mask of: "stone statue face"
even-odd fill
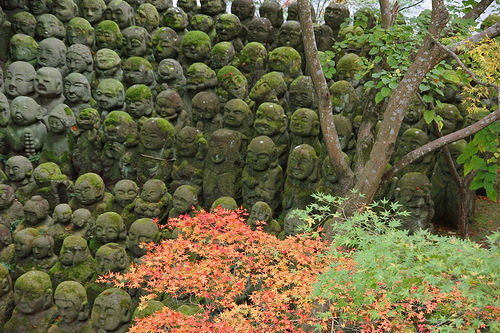
[[[102,4],[95,0],[83,0],[80,5],[80,9],[82,17],[86,19],[89,23],[94,24],[102,20],[104,11],[104,9],[106,6],[104,2],[102,2]]]
[[[187,14],[180,8],[176,7],[170,7],[166,12],[163,17],[163,21],[165,25],[166,26],[171,28],[177,31],[180,30],[185,29],[188,25],[189,23]]]
[[[54,208],[53,219],[55,223],[59,223],[66,224],[70,222],[71,222],[72,216],[72,211],[69,205],[65,204],[59,204]]]
[[[215,105],[208,100],[210,99],[204,98],[208,96],[193,98],[192,103],[192,116],[194,121],[211,120],[215,115],[217,111],[216,108],[218,109],[219,105]],[[199,96],[197,94],[195,97]]]
[[[226,7],[226,4],[224,0],[202,0],[200,1],[201,5],[201,11],[202,13],[207,15],[214,16],[225,11]]]
[[[231,98],[243,99],[247,96],[248,92],[248,86],[247,81],[245,77],[241,72],[238,71],[234,73],[231,73],[222,79],[221,84],[222,88],[228,92]]]
[[[339,81],[344,80],[348,82],[355,88],[361,83],[361,79],[357,77],[362,73],[363,69],[363,65],[362,65],[360,57],[356,55],[352,54],[348,54],[340,59],[337,65],[337,76]]]
[[[334,30],[340,28],[340,26],[349,15],[348,9],[344,5],[338,4],[331,4],[325,9],[324,16],[325,23],[329,26]]]
[[[77,209],[73,214],[72,220],[72,224],[77,227],[80,228],[90,225],[92,218],[90,211],[89,211],[85,209]]]
[[[82,19],[78,19],[74,20],[70,20],[66,28],[67,44],[71,45],[74,44],[92,45],[94,36],[94,30],[88,21],[87,22]]]
[[[168,119],[172,119],[176,117],[180,113],[182,109],[182,101],[178,93],[174,91],[168,92],[162,92],[157,96],[155,109],[157,115],[168,120]]]
[[[118,32],[108,29],[104,26],[99,24],[95,31],[95,41],[98,48],[108,48],[112,50],[118,49],[121,43],[121,39],[119,42],[120,37]]]
[[[102,198],[102,190],[97,186],[91,183],[90,179],[86,179],[81,182],[75,184],[75,199],[83,205],[89,205],[93,204],[98,201],[101,196]]]
[[[88,81],[85,76],[81,75],[69,75],[66,77],[66,81],[64,85],[64,94],[67,100],[71,102],[71,103],[86,102],[90,100],[90,87]]]
[[[296,21],[288,21],[283,24],[279,30],[278,44],[282,46],[288,46],[297,49],[302,43],[302,35],[300,27],[300,23]]]
[[[120,245],[113,243],[109,243],[103,246],[98,249],[95,256],[96,262],[96,272],[100,275],[105,274],[109,272],[118,272],[122,270],[126,264],[125,259],[126,254],[124,250]]]
[[[112,215],[108,214],[103,214],[98,217],[96,221],[95,231],[96,239],[102,243],[108,243],[118,241],[122,232],[123,232],[117,224]],[[125,228],[124,224],[122,228]],[[120,222],[123,224],[123,221]]]
[[[196,9],[197,5],[196,1],[192,0],[181,0],[177,1],[177,6],[181,8],[187,13],[188,13]]]
[[[146,0],[146,3],[150,3],[151,4],[160,12],[167,10],[168,8],[173,6],[173,2],[170,0]]]
[[[0,127],[6,127],[8,124],[10,120],[10,108],[9,103],[6,97],[0,91]]]
[[[31,0],[33,1],[28,1],[28,6],[30,10],[30,12],[34,15],[40,15],[48,12],[49,11],[46,4],[46,0]]]
[[[60,73],[55,69],[50,67],[44,69],[53,69],[58,72],[46,70],[39,69],[36,76],[34,86],[35,90],[39,95],[46,96],[53,96],[61,94],[63,90],[63,85]]]
[[[127,93],[125,101],[126,106],[126,110],[132,117],[137,119],[143,116],[150,116],[153,111],[153,97],[143,97],[138,94],[129,94]]]
[[[24,274],[16,281],[14,291],[14,300],[19,311],[25,314],[30,315],[43,311],[53,305],[51,283],[48,274],[38,271],[31,271]]]
[[[74,302],[69,299],[55,298],[55,303],[58,309],[58,313],[59,315],[66,324],[70,324],[76,321],[78,318],[80,312],[80,308],[76,306]],[[65,295],[66,297],[70,297],[70,295]]]
[[[66,127],[61,119],[57,117],[53,116],[49,116],[48,120],[49,128],[50,131],[57,134],[65,132],[67,128]]]
[[[124,207],[132,203],[138,195],[139,193],[137,185],[133,181],[129,180],[121,180],[116,183],[113,189],[114,200],[121,206]]]
[[[230,41],[236,38],[240,32],[241,28],[241,23],[236,15],[226,14],[222,14],[218,19],[215,26],[217,34],[222,41]]]
[[[105,139],[109,142],[114,142],[123,143],[126,141],[129,134],[127,130],[131,127],[122,119],[107,119],[104,123],[104,133]]]
[[[162,128],[161,123],[157,123],[157,121],[162,122],[157,118],[155,119],[151,119],[145,122],[142,126],[140,131],[139,138],[140,142],[144,148],[151,150],[160,150],[167,147],[165,145],[172,145],[173,141],[173,127],[166,128]]]
[[[79,237],[73,236],[70,238],[66,238],[62,245],[61,250],[59,256],[59,260],[63,265],[68,266],[76,265],[83,262],[88,259],[89,253],[88,248],[86,242],[81,242],[82,239]]]
[[[145,183],[142,190],[141,195],[141,199],[142,199],[147,202],[156,202],[160,201],[161,197],[165,194],[161,184],[164,182],[158,181],[152,181],[150,180]]]
[[[290,131],[300,136],[310,136],[314,128],[316,122],[317,125],[319,121],[317,117],[314,117],[315,114],[314,111],[307,109],[297,109],[293,114],[290,121]],[[308,112],[308,110],[312,112]]]
[[[5,172],[10,182],[19,182],[30,176],[32,174],[33,168],[30,161],[26,158],[22,156],[15,156],[8,159],[5,166]]]
[[[250,168],[256,171],[264,171],[269,169],[272,162],[276,159],[275,154],[275,146],[273,142],[269,138],[265,139],[262,137],[258,137],[253,139],[247,148],[246,157],[246,165]]]
[[[11,26],[13,30],[14,34],[20,33],[28,35],[34,38],[35,34],[36,24],[36,19],[30,14],[26,12],[20,12],[15,15],[11,20]],[[25,13],[27,15],[21,15]],[[2,23],[0,18],[0,24]]]
[[[49,237],[45,237],[42,235],[34,239],[32,253],[33,253],[33,257],[37,259],[42,259],[47,257],[50,256],[53,250],[52,245],[49,240]]]
[[[247,104],[243,100],[231,100],[227,102],[224,106],[224,114],[223,116],[224,120],[224,124],[236,128],[242,126],[249,118],[249,114],[251,111]]]
[[[259,13],[261,17],[265,17],[266,18],[272,23],[273,27],[278,28],[280,27],[283,21],[283,12],[281,8],[281,6],[277,1],[273,0],[269,1],[270,0],[266,0],[259,9]]]
[[[192,206],[196,206],[198,201],[197,199],[196,190],[192,187],[187,185],[183,185],[178,188],[174,193],[173,198],[173,206],[176,212],[180,214],[184,214],[190,212]]]
[[[14,247],[16,255],[19,258],[25,258],[32,254],[33,243],[35,239],[35,236],[28,232],[18,232],[14,237]]]
[[[5,75],[5,93],[12,97],[22,96],[26,96],[32,94],[34,90],[34,78],[37,74],[30,70],[34,69],[29,63],[23,62],[15,62],[6,70]],[[35,75],[30,75],[29,72],[30,72]]]
[[[210,48],[205,45],[204,44],[193,41],[194,42],[184,43],[182,46],[183,53],[186,58],[193,62],[197,62],[202,61],[208,57],[209,57],[210,52]]]
[[[308,85],[301,82],[298,84],[291,83],[289,90],[289,99],[290,105],[300,108],[309,108],[312,106],[314,99],[314,94],[313,87]]]
[[[398,154],[397,155],[402,157],[408,153],[428,143],[429,139],[425,132],[419,129],[413,128],[414,129],[409,129],[404,132],[401,138],[400,144],[397,150]]]
[[[40,42],[37,52],[37,62],[40,67],[59,67],[64,65],[66,61],[65,54],[66,56],[66,48],[63,44],[57,43],[55,39],[51,39],[49,42],[46,38],[44,41]]]
[[[15,194],[13,188],[8,185],[1,184],[0,187],[0,210],[6,209],[7,208],[11,206],[15,199]],[[0,226],[0,249],[3,242],[2,235],[2,230]]]
[[[68,52],[66,59],[66,64],[68,68],[71,72],[82,73],[88,71],[89,67],[89,63],[91,64],[93,59],[89,59],[84,55],[74,52]]]
[[[196,142],[196,138],[199,133],[197,129],[192,127],[188,127],[181,130],[178,134],[176,138],[175,147],[178,154],[183,157],[192,157],[196,155],[198,151],[198,143]]]
[[[225,66],[229,65],[233,62],[235,55],[235,50],[233,46],[230,42],[220,42],[213,47],[211,51],[211,65],[210,65],[212,69],[220,69]]]
[[[265,18],[262,17],[258,18],[254,18],[248,25],[247,40],[250,42],[260,42],[264,43],[271,42],[270,38],[272,37],[272,30],[273,28],[271,22]]]
[[[123,37],[123,42],[122,46],[124,52],[127,57],[137,56],[142,57],[146,55],[148,47],[148,42],[150,42],[150,37],[145,28],[140,29],[135,27],[136,28],[127,28],[122,31]]]
[[[255,6],[252,0],[237,0],[232,2],[231,9],[231,13],[235,15],[242,21],[249,18],[253,17],[255,13]]]
[[[288,163],[287,174],[292,178],[299,180],[305,180],[311,175],[314,170],[316,157],[314,153],[314,150],[306,149],[302,145],[294,148],[291,153],[289,157]]]
[[[142,242],[148,244],[148,243],[156,241],[158,237],[159,230],[155,223],[151,220],[142,219],[137,221],[132,224],[128,233],[127,249],[131,252],[137,257],[141,257],[147,253],[147,246],[141,247]]]
[[[97,73],[104,77],[110,77],[116,73],[120,66],[121,60],[117,53],[109,49],[101,49],[96,52],[95,59],[95,69]]]
[[[422,104],[417,100],[415,100],[411,102],[406,114],[405,113],[404,119],[404,123],[411,124],[417,123],[422,117],[424,110],[425,110]]]
[[[27,226],[35,226],[47,217],[49,209],[48,202],[40,196],[34,196],[29,200],[27,201],[23,208],[24,212],[24,221]]]
[[[36,59],[36,50],[38,46],[36,42],[32,37],[25,35],[15,35],[11,38],[10,45],[10,49],[9,53],[13,61],[23,61],[30,62]]]
[[[437,109],[435,112],[443,118],[443,126],[441,130],[442,134],[446,135],[455,131],[458,129],[459,125],[463,120],[457,107],[451,104],[444,103],[442,107]]]
[[[179,50],[179,46],[180,42],[176,33],[172,29],[168,32],[158,32],[155,36],[153,40],[153,46],[155,58],[160,59],[176,58]]]
[[[264,202],[257,202],[252,206],[248,221],[254,224],[255,224],[256,221],[260,221],[269,222],[272,220],[272,211],[268,204]]]
[[[134,21],[134,11],[132,7],[125,1],[118,0],[114,0],[109,3],[105,11],[105,15],[107,20],[111,20],[117,23],[120,28],[123,29],[132,25]]]
[[[71,0],[55,0],[53,3],[52,11],[55,16],[62,22],[67,22],[69,21],[76,16],[76,12],[77,8],[75,3]]]
[[[93,306],[91,317],[92,323],[98,328],[107,332],[111,332],[119,328],[122,324],[127,323],[130,319],[130,314],[131,300],[129,295],[125,291],[113,289],[112,290],[108,290],[100,294],[96,299]]]
[[[118,92],[116,88],[112,85],[104,84],[106,83],[102,81],[96,89],[95,95],[95,99],[97,103],[101,108],[105,110],[109,110],[120,109],[123,103],[122,97],[123,99],[122,93]]]
[[[231,140],[228,136],[216,135],[212,134],[210,138],[209,143],[208,156],[214,164],[219,164],[225,162],[230,155],[234,152],[231,146],[230,140]]]
[[[65,31],[64,27],[62,23],[56,16],[49,14],[42,14],[37,20],[37,25],[35,31],[35,35],[41,38],[45,38],[61,36],[65,37]]]
[[[133,85],[134,84],[147,84],[147,83],[149,79],[148,74],[149,70],[143,65],[138,66],[130,64],[126,64],[128,63],[126,61],[123,67],[123,72],[125,80],[129,83]]]
[[[256,132],[260,135],[265,135],[271,137],[284,132],[286,129],[286,116],[282,107],[277,104],[271,103],[263,103],[257,110],[254,124],[254,128]]]
[[[329,157],[326,157],[323,163],[322,168],[324,172],[324,179],[330,183],[338,183],[339,180],[333,167],[330,161]]]

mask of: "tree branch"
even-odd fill
[[[466,14],[461,18],[464,19],[472,19],[476,20],[490,5],[493,1],[494,0],[482,0],[482,1]]]
[[[404,10],[409,9],[413,7],[417,6],[422,3],[424,2],[424,0],[420,0],[415,3],[411,5],[409,5],[399,9],[400,13],[401,12]]]

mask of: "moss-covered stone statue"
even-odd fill
[[[280,3],[276,0],[265,0],[259,8],[259,13],[261,17],[265,17],[272,23],[273,29],[273,39],[277,39],[279,34],[279,29],[284,21],[283,9]]]
[[[284,178],[283,171],[277,160],[278,152],[272,139],[266,136],[258,136],[251,141],[246,150],[246,164],[242,174],[242,191],[244,207],[250,208],[257,202],[261,201],[265,202],[270,206],[272,211],[278,213],[282,203],[282,190],[284,182]]]
[[[102,154],[103,170],[103,178],[109,190],[121,179],[134,179],[134,174],[133,165],[134,161],[132,161],[138,144],[138,136],[137,125],[128,113],[121,111],[112,111],[103,123],[104,135],[104,145]]]
[[[169,214],[169,218],[175,218],[188,213],[189,216],[194,216],[195,213],[201,210],[201,208],[198,204],[198,194],[195,188],[189,185],[180,185],[175,191],[173,195],[173,206]]]
[[[352,159],[355,153],[356,141],[353,131],[351,121],[347,117],[340,115],[334,115],[333,118],[339,139],[342,151],[346,153]]]
[[[90,311],[90,307],[87,299],[87,295],[85,289],[82,284],[74,281],[64,281],[58,285],[54,293],[54,301],[57,307],[57,312],[60,318],[49,328],[48,333],[90,333],[90,329],[91,323],[89,319]]]
[[[287,85],[282,75],[278,72],[271,72],[263,75],[255,84],[249,94],[249,98],[256,102],[257,105],[264,102],[275,103],[287,108],[286,101],[283,99],[287,91]]]
[[[417,97],[413,98],[400,126],[399,135],[402,135],[407,129],[412,128],[418,128],[427,133],[428,130],[427,125],[423,116],[425,110],[425,106],[424,106]]]
[[[85,208],[92,212],[92,216],[95,218],[105,212],[106,203],[111,199],[112,195],[109,193],[105,192],[105,187],[103,179],[98,175],[94,173],[87,173],[78,177],[75,183],[75,196],[70,200],[69,204],[72,210],[75,211],[80,208]]]
[[[249,0],[236,0],[231,3],[231,13],[238,17],[242,25],[243,30],[241,35],[245,37],[250,29],[248,25],[252,20],[255,16],[256,7],[253,1]]]
[[[53,291],[49,274],[35,270],[25,273],[15,282],[14,289],[14,298],[16,306],[13,312],[11,319],[7,322],[3,328],[3,332],[9,333],[20,332],[46,332],[57,316],[57,311],[53,301]]]
[[[393,164],[398,161],[404,156],[414,150],[421,147],[429,142],[430,140],[427,134],[419,128],[408,128],[403,134],[395,152],[393,155]],[[431,176],[434,168],[435,160],[435,153],[431,152],[423,156],[401,170],[402,174],[410,172],[419,172],[429,177]]]
[[[93,91],[99,86],[101,80],[108,79],[115,79],[119,81],[123,81],[123,71],[121,67],[121,59],[117,52],[107,48],[102,48],[95,53],[94,60],[95,63],[94,68],[95,71],[90,81]]]
[[[23,205],[18,201],[14,199],[16,199],[14,190],[11,186],[4,184],[0,184],[0,224],[2,224],[8,228],[16,221],[22,220],[24,217]]]
[[[156,243],[160,242],[161,237],[161,233],[156,223],[152,219],[148,218],[142,218],[137,220],[131,225],[128,233],[127,244],[127,249],[133,260],[138,259],[146,254],[148,250],[148,246],[151,242]]]
[[[222,128],[222,118],[220,112],[219,98],[215,93],[207,91],[201,91],[194,96],[192,100],[192,118],[196,128],[202,132],[205,137],[209,137],[215,131]]]
[[[131,26],[135,25],[134,8],[129,4],[125,1],[121,0],[113,0],[109,2],[104,14],[107,20],[111,20],[117,23],[121,30]]]
[[[328,25],[315,23],[313,26],[315,37],[317,47],[320,52],[330,51],[332,50],[334,35],[333,30]]]
[[[170,59],[176,61],[178,55],[180,50],[181,40],[175,31],[171,28],[165,27],[161,27],[154,33],[152,43],[153,51],[156,63],[159,63],[163,60]]]
[[[187,32],[187,28],[189,24],[189,18],[182,8],[178,7],[172,7],[168,8],[162,18],[162,26],[168,27],[174,30],[177,34],[181,40]]]
[[[171,188],[174,192],[180,185],[189,185],[194,187],[200,199],[200,204],[202,204],[202,188],[205,159],[208,149],[208,142],[204,137],[202,132],[193,127],[184,127],[177,135],[175,145],[176,158],[172,170],[172,179]]]
[[[155,106],[155,116],[163,118],[170,122],[174,128],[174,134],[177,135],[182,129],[190,124],[191,120],[187,112],[183,109],[182,98],[176,90],[167,89],[161,92],[157,95]]]
[[[194,63],[199,62],[208,63],[210,60],[210,53],[211,45],[210,38],[205,32],[199,31],[190,31],[182,38],[180,51],[179,56],[179,62],[182,66],[184,70],[185,74],[187,74],[187,68]]]
[[[73,212],[68,204],[64,203],[57,205],[54,209],[52,216],[53,221],[53,225],[49,228],[48,232],[54,239],[54,244],[53,249],[56,254],[59,254],[63,242],[66,237],[70,235],[70,232],[72,220],[72,216]]]
[[[459,198],[457,186],[452,176],[443,152],[441,150],[436,157],[436,162],[431,179],[432,186],[431,191],[431,197],[434,204],[434,214],[432,222],[437,224],[458,227],[459,219]],[[457,163],[456,160],[463,152],[468,143],[464,140],[460,140],[447,145],[456,168],[459,175],[463,175],[463,165]],[[475,190],[466,189],[466,201],[465,206],[467,217],[470,221],[474,213],[475,203]]]
[[[278,38],[276,42],[276,46],[285,46],[293,48],[297,51],[303,54],[303,50],[302,33],[300,23],[297,21],[286,21],[280,26],[279,31]]]
[[[153,61],[152,37],[146,28],[137,26],[131,26],[127,28],[122,30],[123,40],[122,48],[121,53],[123,58],[127,58],[135,56],[139,57],[143,57],[149,61]]]
[[[265,135],[272,139],[276,146],[277,152],[278,164],[284,166],[286,163],[290,146],[289,137],[287,130],[288,121],[284,109],[279,104],[273,103],[262,103],[257,110],[254,123],[255,136],[260,136]],[[254,86],[258,88],[258,85]]]
[[[0,330],[2,330],[5,323],[11,318],[15,305],[14,299],[14,295],[12,281],[9,271],[5,265],[0,263]]]
[[[36,65],[36,55],[38,44],[33,37],[23,34],[16,34],[10,38],[9,45],[9,62],[13,62],[20,61],[27,62],[34,66]]]
[[[299,3],[295,2],[288,5],[287,12],[287,21],[299,21],[299,11],[298,4]],[[316,21],[316,15],[314,10],[314,6],[310,2],[310,9],[312,22],[315,23]]]
[[[282,229],[278,222],[273,218],[273,212],[269,205],[266,202],[258,201],[251,208],[250,213],[248,219],[246,223],[255,231],[259,226],[265,232],[277,236],[282,232]]]
[[[333,114],[341,115],[348,118],[352,122],[357,115],[361,115],[362,111],[362,102],[352,85],[348,81],[342,80],[333,83],[329,88]]]
[[[66,41],[68,45],[81,44],[91,48],[94,43],[94,29],[90,23],[85,18],[79,17],[75,17],[70,20],[67,25],[66,30]]]
[[[33,177],[35,180],[37,187],[35,194],[42,196],[47,202],[48,200],[50,212],[60,203],[68,203],[74,192],[74,186],[73,182],[69,180],[67,176],[62,173],[58,165],[52,162],[46,162],[37,166],[33,172]]]
[[[36,71],[33,66],[33,65],[28,62],[24,61],[16,61],[11,63],[7,69],[4,69],[5,77],[4,91],[6,95],[9,99],[13,99],[19,96],[35,97],[34,86],[34,81],[36,77]]]
[[[95,30],[95,46],[94,46],[96,50],[107,48],[112,50],[119,53],[123,42],[123,36],[121,32],[120,28],[117,23],[111,20],[102,20],[97,26]]]
[[[163,59],[158,65],[157,71],[158,75],[156,91],[159,93],[164,90],[172,89],[179,93],[182,98],[184,96],[186,80],[182,67],[178,61],[174,59]]]
[[[75,117],[71,109],[66,104],[60,104],[50,111],[48,117],[48,131],[39,161],[40,163],[53,162],[57,164],[62,172],[70,178],[74,178],[75,173],[71,159],[74,140],[72,129],[75,123]]]
[[[234,47],[231,43],[226,41],[222,41],[214,45],[211,51],[211,61],[210,66],[216,73],[225,66],[232,65],[237,65],[238,60],[236,51],[235,51]]]
[[[12,242],[12,237],[11,233],[10,228],[4,225],[5,224],[0,224],[0,262],[5,263],[3,264],[11,265],[13,262],[15,254],[15,250],[14,245]]]
[[[139,188],[135,182],[131,180],[119,180],[115,185],[112,190],[113,197],[108,202],[106,206],[106,211],[111,212],[115,212],[121,215],[124,209],[129,205],[133,203],[136,198],[139,194]]]
[[[94,231],[94,238],[89,241],[89,248],[92,254],[98,251],[96,250],[105,244],[110,243],[118,243],[125,248],[126,242],[127,232],[127,228],[124,222],[122,217],[118,214],[114,212],[107,212],[100,215],[96,220]]]
[[[208,141],[208,149],[203,178],[203,190],[206,207],[210,207],[217,198],[225,196],[229,196],[237,200],[241,200],[241,167],[242,163],[241,158],[241,135],[237,132],[227,129],[219,129],[211,134]]]
[[[63,103],[65,98],[63,94],[63,77],[60,71],[53,67],[43,67],[37,70],[37,75],[35,79],[34,83],[35,92],[39,95],[36,99],[37,103],[47,111],[54,109],[58,105]],[[46,120],[47,116],[44,112],[44,120]]]
[[[95,219],[89,210],[85,208],[78,208],[73,212],[72,219],[68,232],[72,235],[80,237],[86,239],[92,236],[92,231],[95,225]]]
[[[142,3],[137,7],[135,14],[135,22],[137,26],[143,27],[151,34],[157,30],[159,26],[160,21],[160,17],[158,11],[152,4],[148,3]]]
[[[244,45],[242,40],[240,37],[242,26],[238,16],[231,14],[227,14],[223,13],[225,14],[220,15],[216,21],[215,26],[216,31],[217,35],[217,42],[226,41],[231,43],[235,49],[236,52],[240,52]]]
[[[299,76],[291,82],[289,87],[288,104],[288,112],[287,116],[291,117],[296,110],[302,108],[306,108],[311,109],[318,113],[317,97],[316,94],[311,77],[309,76]]]
[[[401,224],[400,228],[408,231],[412,234],[421,229],[432,229],[431,221],[434,214],[433,203],[431,196],[431,184],[428,178],[423,174],[419,172],[410,172],[402,176],[398,183],[395,193],[395,198],[402,206],[400,210],[411,213],[407,216],[400,216]]]
[[[63,243],[59,257],[59,261],[51,268],[49,272],[53,285],[58,285],[64,281],[75,281],[85,285],[94,273],[94,260],[91,255],[86,240],[77,236],[72,235],[65,238]]]
[[[183,104],[186,111],[190,114],[192,114],[193,105],[192,101],[198,93],[202,92],[207,93],[215,92],[218,82],[216,73],[210,67],[203,63],[194,63],[188,68],[186,78],[186,90],[185,94],[183,98]]]
[[[47,234],[41,234],[35,239],[33,243],[33,247],[32,251],[34,260],[34,269],[48,273],[51,267],[52,267],[56,264],[58,259],[54,251],[54,239],[51,235]]]
[[[62,40],[64,40],[66,36],[66,33],[64,25],[55,15],[47,13],[43,13],[37,17],[37,24],[35,32],[35,38],[38,40],[42,40],[45,38],[56,38]]]
[[[169,212],[172,207],[172,196],[168,193],[167,188],[164,182],[158,179],[150,179],[143,186],[140,197],[137,197],[134,202],[133,212],[136,219],[143,218],[158,218],[159,223],[165,223]],[[125,211],[123,214],[126,217]]]
[[[33,172],[33,167],[31,162],[26,157],[22,156],[13,156],[6,161],[5,168],[5,174],[7,177],[8,183],[14,190],[16,199],[22,204],[29,200],[36,190],[36,184],[32,176]]]
[[[290,211],[297,208],[302,209],[315,201],[311,196],[311,195],[315,190],[320,177],[319,168],[320,161],[315,152],[313,147],[307,144],[303,144],[294,148],[289,155],[287,171],[287,175],[284,187],[283,210],[285,215]]]
[[[54,0],[52,4],[52,12],[62,23],[66,24],[73,18],[77,16],[78,12],[78,7],[76,3],[72,0]]]
[[[240,53],[240,59],[239,68],[244,74],[247,78],[249,90],[251,90],[257,81],[266,73],[267,65],[267,51],[264,45],[259,42],[251,42],[247,43]]]
[[[235,199],[229,196],[224,196],[216,199],[212,204],[210,210],[213,212],[219,209],[227,210],[230,211],[234,211],[238,209],[238,205]]]
[[[443,117],[443,126],[441,129],[442,135],[446,135],[451,133],[462,128],[464,120],[459,110],[455,105],[447,103],[442,103],[442,105],[435,108],[436,115]]]
[[[14,246],[15,253],[13,262],[10,268],[10,273],[14,281],[26,272],[31,270],[34,266],[34,258],[32,257],[33,251],[32,253],[35,239],[41,234],[38,230],[34,228],[25,228],[15,234],[13,238]]]
[[[320,126],[318,114],[312,110],[307,108],[296,109],[290,120],[289,131],[290,129],[290,147],[295,147],[301,144],[308,144],[312,146],[319,157],[322,152],[322,146],[319,139],[320,133]]]
[[[141,57],[133,56],[124,61],[123,64],[124,84],[127,89],[133,85],[139,84],[143,84],[149,87],[155,96],[156,92],[155,88],[156,84],[155,75],[151,63],[146,59]]]
[[[149,118],[153,116],[154,106],[153,99],[153,95],[150,88],[147,86],[142,84],[138,84],[132,86],[127,89],[125,96],[125,104],[126,106],[125,111],[130,114],[133,119],[137,124],[139,130],[144,122]]]
[[[76,118],[76,125],[73,131],[74,139],[73,151],[72,158],[73,166],[78,175],[90,172],[101,173],[103,169],[101,157],[103,146],[101,134],[99,130],[101,124],[99,112],[95,109],[91,108],[86,108],[81,111]]]
[[[109,113],[113,111],[124,110],[125,106],[125,89],[123,84],[119,80],[113,79],[104,79],[99,81],[99,84],[96,88],[94,94],[94,98],[96,102],[96,108],[100,113],[101,119],[105,119],[108,117]]]
[[[130,325],[131,315],[133,311],[131,298],[129,294],[122,289],[112,288],[101,293],[95,300],[92,310],[91,318],[92,324],[92,332],[107,332],[120,333],[127,332]]]
[[[90,22],[91,24],[95,26],[103,19],[104,15],[104,11],[106,8],[106,3],[102,0],[82,0],[79,7],[80,9],[81,16]]]
[[[37,22],[35,17],[30,13],[26,11],[22,11],[15,14],[10,21],[11,21],[11,26],[13,34],[17,34],[19,33],[28,35],[35,38],[35,31]]]
[[[32,156],[41,150],[43,146],[47,132],[47,129],[45,125],[42,121],[43,115],[43,110],[35,100],[29,97],[19,96],[12,101],[10,114],[11,118],[11,122],[7,126],[5,130],[5,138],[8,145],[13,154],[18,154],[22,153],[27,155]]]
[[[288,86],[297,78],[302,75],[301,62],[302,57],[297,50],[291,47],[287,46],[282,46],[275,49],[269,53],[268,66],[269,64],[269,71],[273,71],[281,73],[284,77],[285,82]]]
[[[166,182],[170,181],[173,162],[174,152],[173,146],[174,144],[174,129],[168,120],[161,118],[150,118],[144,122],[139,134],[139,147],[137,151],[137,157],[134,159],[136,163],[136,173],[138,182],[142,184],[151,179],[159,179]]]
[[[232,99],[239,99],[243,100],[253,108],[253,103],[248,97],[249,90],[246,77],[234,66],[224,66],[217,74],[219,85],[217,92],[219,99],[221,103],[225,103]]]
[[[335,196],[342,196],[342,187],[339,181],[339,179],[330,161],[329,156],[326,156],[323,161],[321,170],[322,172],[322,176],[318,183],[316,187],[315,192],[319,192],[325,194]],[[348,165],[351,165],[351,159],[346,153],[342,153]]]
[[[363,73],[365,69],[362,58],[356,54],[352,53],[348,53],[338,60],[336,67],[337,70],[336,77],[338,81],[344,80],[350,83],[355,90],[359,97],[363,97],[364,88],[363,86],[364,82]]]
[[[346,4],[336,3],[332,3],[327,6],[324,12],[324,18],[325,24],[329,26],[333,30],[335,40],[337,40],[341,25],[343,23],[348,19],[350,14],[348,6]]]
[[[211,39],[211,40],[215,41],[216,36],[215,27],[214,28],[215,22],[214,20],[211,16],[199,13],[194,15],[190,18],[190,30],[194,31],[196,30],[201,31],[207,34]]]
[[[91,96],[91,89],[90,84],[87,78],[83,74],[79,73],[71,73],[66,76],[64,87],[65,104],[69,107],[76,117],[83,109],[90,108],[95,102]]]
[[[241,133],[242,145],[242,149],[245,150],[248,144],[254,135],[254,130],[253,126],[254,122],[254,115],[249,106],[246,102],[241,99],[231,99],[224,105],[223,110],[223,127],[229,129],[240,132]]]
[[[46,233],[53,224],[53,220],[49,213],[49,202],[42,197],[38,195],[34,195],[25,203],[23,208],[24,212],[24,218],[14,231],[14,235],[20,231],[26,228],[35,228],[41,233]]]

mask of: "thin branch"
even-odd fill
[[[466,14],[461,18],[466,19],[472,19],[476,20],[490,5],[493,1],[494,0],[482,0],[482,1]]]
[[[417,6],[424,2],[424,0],[420,0],[415,3],[411,5],[406,6],[399,9],[400,12],[407,9]]]

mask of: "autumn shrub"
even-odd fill
[[[307,325],[320,324],[320,320],[314,317],[313,307],[318,298],[311,297],[312,289],[318,275],[326,270],[331,263],[333,253],[328,255],[328,246],[315,235],[303,234],[281,240],[263,232],[261,227],[255,231],[245,224],[242,212],[220,210],[213,213],[201,211],[194,217],[185,216],[169,221],[167,227],[178,230],[178,238],[166,240],[157,245],[150,244],[148,253],[139,265],[134,265],[126,274],[110,274],[104,278],[112,281],[119,287],[142,288],[156,295],[164,294],[175,299],[183,299],[185,304],[200,308],[198,313],[187,313],[179,308],[166,307],[163,311],[137,321],[130,332],[302,332]]]
[[[467,240],[433,235],[426,231],[419,231],[412,235],[405,231],[397,229],[399,223],[397,219],[401,208],[399,204],[386,202],[374,204],[348,218],[343,215],[343,207],[350,199],[327,196],[316,196],[318,203],[301,213],[310,220],[309,227],[326,222],[328,231],[332,236],[332,246],[329,254],[333,259],[329,270],[321,274],[314,290],[313,296],[323,298],[325,302],[323,308],[328,310],[321,316],[329,321],[329,331],[334,332],[500,332],[500,282],[499,233],[494,233],[489,239],[490,247],[486,248]]]

